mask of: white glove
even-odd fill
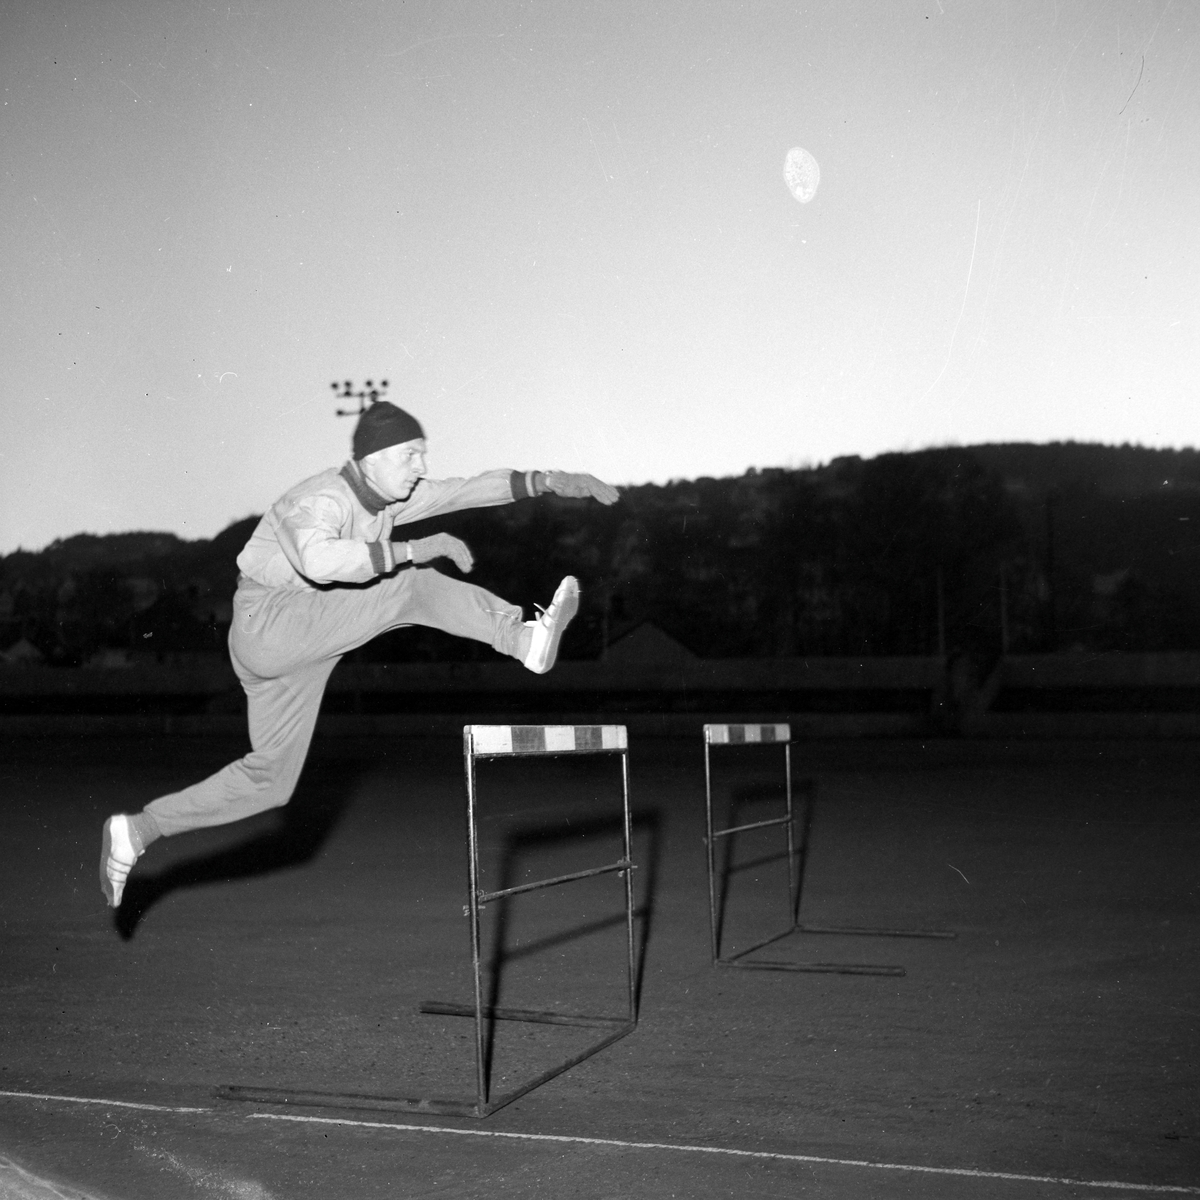
[[[621,497],[616,489],[590,474],[576,474],[557,471],[550,471],[543,474],[544,485],[546,490],[559,496],[574,498],[592,498],[607,506],[614,503]]]
[[[465,543],[460,539],[446,533],[438,533],[427,537],[413,540],[408,542],[407,560],[416,563],[424,563],[440,557],[450,558],[462,573],[470,573],[474,564],[473,556]]]

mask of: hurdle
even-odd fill
[[[748,959],[750,955],[795,933],[855,936],[954,939],[955,933],[946,931],[804,924],[799,921],[800,897],[791,766],[791,729],[788,723],[712,724],[703,725],[706,810],[706,837],[711,959],[713,966],[744,969],[887,976],[905,976],[904,966],[854,963]],[[719,841],[753,829],[783,827],[786,840],[789,927],[727,956],[721,953],[721,910],[718,903],[716,846]],[[714,746],[783,746],[785,779],[784,812],[782,816],[716,829],[713,814],[711,752]],[[724,889],[720,898],[722,907],[725,900]]]
[[[218,1098],[262,1103],[446,1115],[485,1118],[633,1032],[636,1022],[632,833],[630,808],[627,729],[623,726],[464,725],[463,746],[467,801],[468,901],[463,914],[469,916],[474,996],[473,1005],[426,1000],[417,1007],[420,1013],[474,1018],[476,1094],[474,1099],[417,1098],[228,1085],[215,1090]],[[480,912],[487,905],[511,896],[614,873],[623,877],[626,936],[626,1013],[618,1016],[595,1016],[484,1005]],[[493,891],[480,887],[477,761],[507,757],[542,757],[566,754],[610,755],[620,758],[622,789],[622,855],[617,861]],[[556,1065],[493,1096],[488,1070],[486,1029],[497,1020],[598,1029],[604,1032],[595,1042]]]

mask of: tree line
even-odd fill
[[[577,574],[583,587],[582,610],[563,650],[567,657],[596,658],[631,628],[650,621],[699,657],[757,657],[969,654],[976,658],[1049,650],[1200,650],[1195,618],[1200,594],[1200,453],[1064,443],[942,448],[834,461],[814,468],[752,470],[734,478],[685,480],[628,487],[612,509],[554,497],[442,517],[396,530],[399,538],[445,529],[467,540],[477,558],[472,580],[517,603],[546,602],[562,574]],[[0,559],[0,650],[21,644],[50,663],[71,664],[223,654],[239,552],[258,518],[249,516],[210,540],[184,541],[168,534],[76,535],[36,553],[20,551]],[[408,629],[386,634],[355,654],[365,660],[489,659],[491,651],[426,630]]]

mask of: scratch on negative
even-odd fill
[[[955,871],[963,878],[965,882],[969,885],[969,881],[963,872],[953,865],[948,863],[947,865],[951,867],[951,869]]]
[[[1144,71],[1145,59],[1144,53],[1141,60],[1141,65],[1138,77],[1133,89],[1122,108],[1117,115],[1122,115],[1125,110],[1132,99],[1137,90],[1140,85]]]

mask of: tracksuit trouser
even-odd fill
[[[489,644],[500,652],[516,656],[523,625],[523,610],[478,587],[446,576],[431,568],[408,568],[367,585],[305,590],[264,587],[242,577],[235,596],[229,646],[232,663],[247,695],[251,752],[194,786],[156,799],[146,806],[164,836],[232,822],[287,803],[296,786],[309,749],[325,686],[341,656],[389,629],[419,624]]]

